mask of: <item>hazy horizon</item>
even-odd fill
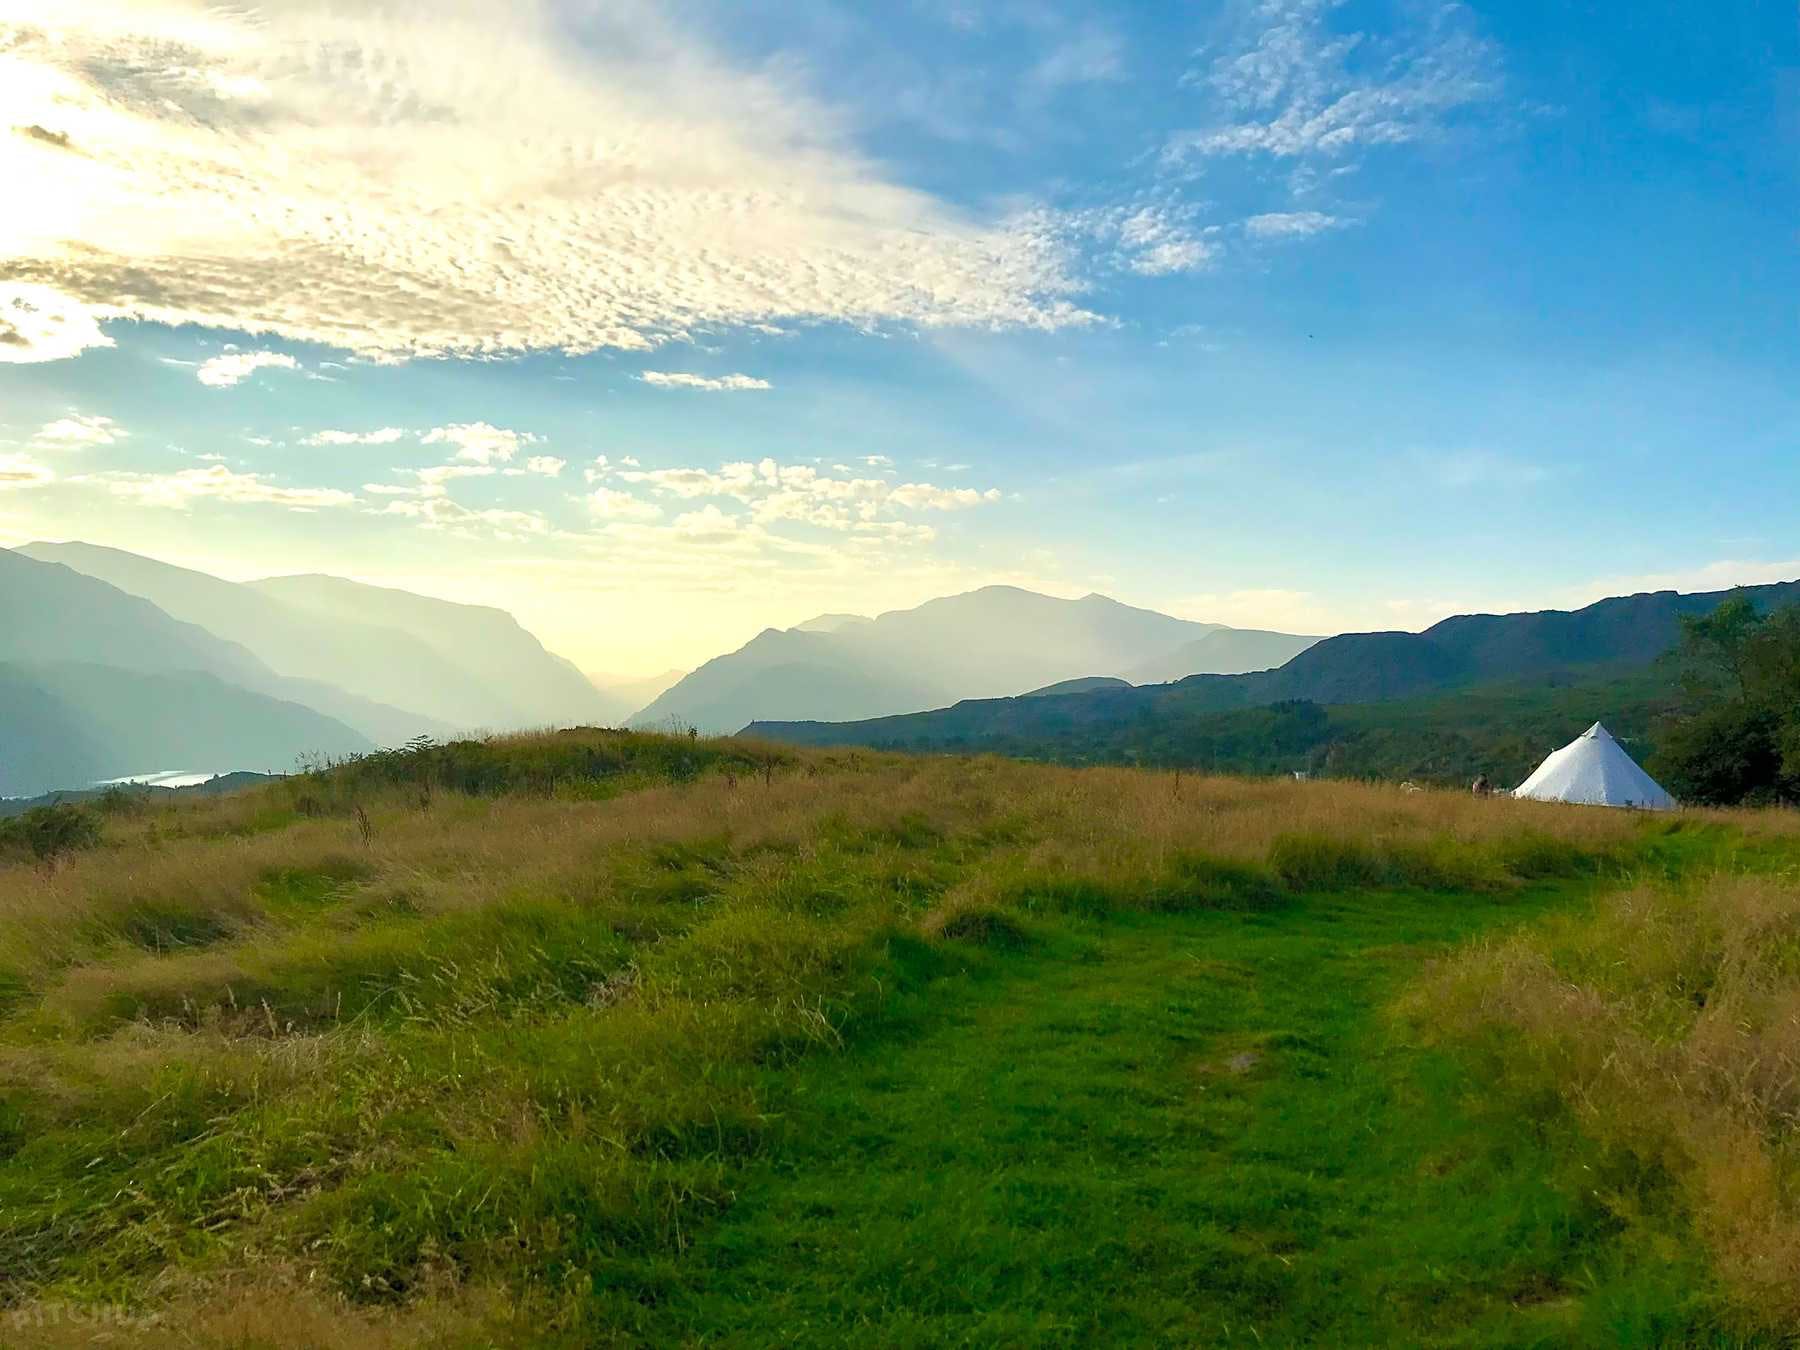
[[[1754,4],[1697,22],[1672,5],[1611,14],[1532,5],[1242,0],[1106,13],[1052,0],[889,7],[563,4],[211,7],[194,0],[28,2],[0,18],[0,170],[18,191],[0,228],[0,545],[79,538],[235,580],[312,571],[505,610],[582,670],[633,678],[683,668],[824,612],[882,613],[998,582],[1070,598],[1093,592],[1186,619],[1301,633],[1423,628],[1449,614],[1563,608],[1642,589],[1708,590],[1799,576],[1800,352],[1792,310],[1800,284],[1800,35],[1792,8]]]

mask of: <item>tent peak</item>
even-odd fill
[[[1596,721],[1587,731],[1583,733],[1581,739],[1615,740],[1601,722]]]

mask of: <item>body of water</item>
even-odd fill
[[[170,788],[188,787],[205,783],[221,774],[217,771],[165,770],[124,776],[119,778],[98,781],[92,786],[101,787],[132,785],[140,785]]]

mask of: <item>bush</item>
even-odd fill
[[[1783,718],[1772,708],[1735,700],[1689,718],[1668,730],[1652,767],[1676,798],[1700,805],[1768,804],[1800,795],[1800,784],[1783,772]]]
[[[26,851],[39,862],[49,863],[67,854],[95,847],[100,841],[101,833],[98,819],[85,809],[69,804],[57,804],[32,808],[18,816],[0,823],[0,847]]]

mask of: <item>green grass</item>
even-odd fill
[[[100,846],[53,868],[0,870],[0,1309],[114,1305],[182,1328],[177,1344],[1545,1344],[1718,1341],[1727,1325],[1716,1264],[1657,1166],[1594,1142],[1557,1091],[1493,1092],[1486,1058],[1409,1020],[1433,961],[1486,940],[1570,921],[1630,880],[1792,866],[1795,842],[1781,821],[1720,816],[1667,821],[1344,784],[1254,783],[1118,771],[848,755],[775,763],[728,745],[615,737],[527,740],[523,777],[507,787],[504,741],[456,753],[492,780],[476,795],[412,777],[424,755],[358,766],[251,796],[110,821]],[[590,753],[601,785],[665,759],[680,772],[609,796],[557,775]]]
[[[1578,901],[1570,891],[1542,891],[1498,905],[1421,892],[1309,899],[1272,913],[1126,916],[1038,925],[1031,944],[955,957],[901,952],[880,1023],[843,1053],[769,1075],[763,1089],[782,1117],[778,1137],[735,1185],[735,1201],[678,1262],[630,1263],[595,1279],[597,1321],[658,1342],[956,1344],[1576,1344],[1644,1343],[1705,1325],[1703,1263],[1636,1250],[1570,1175],[1587,1153],[1567,1129],[1472,1109],[1480,1088],[1447,1056],[1408,1047],[1385,1012],[1393,996],[1444,945]]]

